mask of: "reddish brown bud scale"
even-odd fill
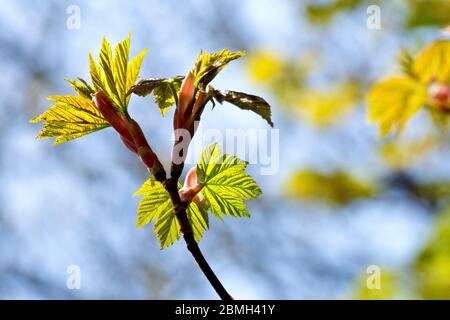
[[[142,130],[138,123],[135,120],[131,119],[128,123],[128,128],[134,142],[134,145],[137,149],[137,153],[140,157],[143,163],[151,170],[162,171],[163,167],[162,165],[148,143]]]
[[[138,152],[138,151],[134,143],[123,136],[121,134],[120,137],[122,141],[128,149],[132,152],[137,154]]]
[[[176,126],[175,129],[183,127],[187,116],[192,112],[192,106],[194,98],[195,90],[195,78],[191,72],[189,72],[184,79],[181,85],[179,95],[177,113],[176,115],[177,119],[175,122]]]
[[[429,85],[427,95],[428,93],[428,103],[433,107],[445,112],[450,112],[450,85],[439,83],[434,81]]]
[[[127,139],[127,140],[132,141],[132,138],[128,130],[127,120],[121,115],[117,111],[110,100],[107,95],[102,92],[95,92],[93,99],[94,104],[100,112],[111,125],[119,134]]]
[[[197,183],[197,178],[196,167],[192,167],[189,171],[185,179],[184,185],[179,191],[179,195],[182,202],[189,203],[193,201],[198,205],[203,207],[204,203],[204,197],[201,193],[203,186],[201,183]]]

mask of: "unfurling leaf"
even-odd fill
[[[216,143],[210,145],[203,150],[201,157],[197,166],[197,174],[199,181],[203,186],[202,193],[210,205],[209,210],[219,219],[223,220],[222,214],[238,217],[250,216],[244,201],[257,197],[262,193],[255,181],[247,174],[243,172],[249,163],[231,155],[226,154],[222,155],[219,147]]]
[[[168,194],[161,183],[152,178],[144,183],[139,190],[135,192],[134,196],[143,196],[138,208],[138,215],[136,225],[138,227],[142,227],[155,220],[154,229],[162,249],[167,247],[180,238],[180,227],[174,212],[172,203]],[[201,238],[204,232],[208,227],[208,219],[206,211],[198,207],[195,203],[191,203],[187,209],[187,215],[193,231],[195,240],[198,242]]]
[[[110,45],[105,37],[103,40],[99,58],[99,66],[95,61],[91,55],[89,55],[90,61],[90,71],[92,82],[96,91],[102,91],[106,93],[119,110],[125,111],[129,102],[129,97],[128,92],[138,77],[140,67],[144,57],[148,50],[144,50],[129,62],[130,40],[129,36],[117,45],[114,50],[114,56]]]
[[[48,110],[38,117],[31,120],[32,123],[44,121],[44,126],[37,138],[46,138],[55,137],[55,144],[62,143],[110,126],[109,123],[91,100],[96,92],[103,92],[111,102],[115,110],[122,112],[126,110],[129,100],[128,92],[138,77],[140,67],[147,50],[143,51],[129,62],[130,36],[116,46],[114,57],[109,43],[104,37],[100,53],[100,66],[96,62],[90,53],[89,55],[90,73],[92,86],[79,77],[78,80],[66,79],[80,96],[53,96],[48,98],[57,102]]]
[[[78,138],[87,134],[109,127],[110,125],[94,105],[91,99],[81,96],[76,96],[68,95],[66,96],[51,96],[47,98],[55,102],[48,110],[39,116],[31,120],[32,124],[43,120],[44,124],[37,138],[39,139],[55,137],[54,143],[57,144]]]
[[[369,92],[367,98],[369,106],[369,119],[380,124],[380,135],[385,136],[395,130],[399,133],[406,123],[408,119],[414,115],[426,102],[426,95],[425,88],[411,78],[389,78],[374,85]]]
[[[211,92],[214,98],[217,102],[222,103],[225,101],[235,105],[241,109],[253,111],[267,121],[269,125],[273,127],[273,123],[271,117],[271,109],[269,104],[261,97],[240,92],[225,90],[218,90],[212,88]]]
[[[95,91],[86,81],[81,78],[76,78],[79,80],[74,80],[67,78],[64,79],[71,84],[73,88],[79,95],[85,97],[83,98],[91,99],[92,95],[96,92]]]
[[[427,84],[431,81],[436,81],[440,83],[450,83],[450,59],[448,58],[450,55],[450,40],[441,40],[435,42],[423,50],[416,58],[413,65],[413,71],[423,83]]]
[[[170,79],[166,78],[157,78],[145,79],[140,81],[135,85],[130,88],[128,94],[135,93],[136,95],[144,97],[152,93],[154,94],[156,104],[157,104],[163,116],[164,116],[167,110],[176,102],[176,98],[173,91],[178,92],[181,83],[184,77],[178,76]]]
[[[239,51],[234,53],[226,49],[224,49],[218,52],[210,53],[200,51],[196,61],[195,68],[191,71],[195,77],[195,88],[200,84],[202,88],[205,88],[215,77],[228,63],[245,55],[245,52]]]

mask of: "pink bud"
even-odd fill
[[[193,202],[202,207],[202,208],[206,208],[206,200],[201,191],[203,185],[197,182],[197,178],[196,167],[192,167],[189,171],[185,179],[184,185],[179,191],[180,199],[184,202],[188,203]]]
[[[433,81],[428,88],[428,101],[431,106],[441,110],[442,111],[450,111],[450,85],[443,84]]]

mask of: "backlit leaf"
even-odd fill
[[[114,50],[114,56],[110,45],[106,38],[103,38],[102,46],[100,51],[99,60],[99,66],[95,61],[91,55],[89,55],[90,61],[90,71],[93,84],[96,91],[102,91],[107,94],[115,106],[120,110],[124,111],[127,107],[130,99],[129,92],[131,88],[137,80],[142,62],[147,50],[144,50],[129,62],[130,44],[130,35],[117,45]]]
[[[172,244],[180,238],[180,227],[174,211],[172,203],[168,193],[164,188],[162,184],[153,178],[151,178],[144,183],[134,194],[136,196],[143,196],[138,207],[138,214],[136,224],[138,228],[146,225],[151,222],[155,221],[154,228],[157,238],[160,242],[162,249]],[[208,227],[208,219],[206,211],[200,208],[193,202],[187,207],[187,216],[193,230],[195,240],[199,242],[204,232]],[[177,188],[181,188],[180,183]]]
[[[195,86],[200,84],[204,87],[211,82],[214,78],[228,63],[245,55],[245,52],[241,51],[235,52],[234,53],[226,49],[221,50],[221,51],[213,53],[209,53],[201,51],[198,56],[193,73],[195,77]]]
[[[441,40],[435,42],[423,50],[416,58],[413,65],[414,72],[418,75],[422,82],[428,84],[430,81],[435,80],[441,83],[450,83],[450,40]]]
[[[155,78],[145,79],[140,81],[135,85],[130,88],[129,93],[134,93],[138,95],[144,97],[152,93],[154,94],[155,102],[158,106],[163,116],[170,107],[175,104],[174,90],[178,95],[179,88],[183,78],[182,76],[178,76],[173,78]]]
[[[253,111],[267,121],[268,124],[273,127],[273,123],[271,117],[271,109],[269,104],[261,97],[240,92],[225,90],[217,90],[210,87],[213,95],[214,99],[220,103],[222,103],[225,101],[235,105],[241,109]]]
[[[207,147],[203,151],[196,169],[199,181],[203,186],[202,193],[210,205],[209,210],[217,217],[222,220],[222,214],[238,217],[249,216],[249,213],[243,200],[248,200],[258,196],[262,193],[255,181],[247,174],[243,172],[249,163],[234,156],[226,154],[222,155],[218,144],[212,144]]]
[[[68,95],[66,96],[51,96],[47,99],[56,101],[48,110],[39,116],[31,120],[32,123],[43,121],[44,125],[37,138],[39,139],[55,137],[54,143],[57,144],[68,141],[105,128],[110,126],[97,109],[91,99],[81,96],[76,96]]]
[[[369,119],[374,122],[378,123],[380,127],[379,131],[381,136],[385,136],[395,130],[398,134],[402,130],[408,119],[414,115],[426,102],[426,95],[424,87],[411,78],[392,77],[382,81],[374,85],[370,90],[367,97],[369,108]]]

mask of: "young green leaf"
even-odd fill
[[[64,79],[71,84],[73,88],[79,95],[85,97],[83,98],[91,99],[92,95],[96,92],[95,91],[86,81],[81,78],[76,78],[79,80],[74,80],[67,78]]]
[[[148,49],[145,49],[131,60],[128,64],[127,69],[127,77],[126,75],[127,80],[126,87],[128,91],[134,85],[136,81],[139,76],[139,72],[144,58],[148,51]],[[128,92],[126,93],[127,97],[127,103],[126,101],[127,105],[131,96]]]
[[[129,88],[127,88],[127,73],[129,56],[130,46],[130,34],[128,38],[118,44],[114,50],[114,58],[112,67],[116,89],[117,91],[118,97],[122,106],[127,106],[127,93]]]
[[[158,106],[163,116],[171,106],[175,104],[178,92],[183,78],[182,76],[178,76],[173,78],[157,78],[145,79],[140,81],[135,85],[130,88],[129,93],[134,93],[140,96],[144,97],[152,93],[154,94],[155,102]]]
[[[412,67],[415,74],[417,74],[421,81],[427,84],[431,81],[435,80],[441,83],[446,83],[450,82],[450,62],[448,58],[450,54],[450,40],[439,40],[427,47],[421,52],[419,53],[414,62]]]
[[[247,174],[243,172],[249,163],[231,155],[226,154],[222,155],[218,144],[214,143],[205,148],[197,165],[197,174],[199,181],[203,186],[202,192],[210,205],[209,210],[219,219],[223,220],[222,214],[238,217],[249,216],[249,213],[243,200],[248,200],[258,196],[262,193],[255,181]]]
[[[235,105],[241,109],[253,111],[267,121],[269,125],[273,127],[273,123],[271,117],[271,109],[269,104],[261,97],[240,92],[225,90],[216,90],[210,86],[210,92],[215,100],[221,104],[225,101]]]
[[[161,183],[152,178],[144,183],[139,190],[136,191],[134,195],[143,197],[138,206],[138,215],[136,225],[139,228],[155,220],[154,230],[160,243],[162,249],[170,245],[180,238],[180,228],[169,195]],[[202,209],[192,202],[187,209],[187,215],[193,231],[195,240],[199,242],[204,232],[208,227],[208,219],[206,211]],[[179,183],[179,188],[182,188]]]
[[[398,134],[402,130],[407,121],[426,103],[426,94],[423,87],[412,78],[407,78],[393,77],[382,81],[374,85],[370,90],[367,97],[369,108],[369,119],[374,122],[378,122],[380,126],[379,132],[381,136],[385,136],[395,130]]]
[[[226,49],[221,50],[221,51],[213,53],[209,53],[201,51],[200,52],[197,58],[195,66],[192,72],[195,77],[195,84],[196,88],[200,83],[204,89],[214,78],[228,63],[245,55],[245,52],[241,51],[236,52],[232,52]]]
[[[54,143],[57,144],[71,140],[105,128],[111,126],[96,108],[91,99],[81,96],[65,95],[67,96],[51,96],[47,98],[55,102],[47,111],[30,121],[32,123],[43,121],[44,125],[37,138],[40,139],[55,137]]]
[[[89,55],[90,61],[90,70],[92,82],[96,91],[102,91],[106,93],[114,104],[121,110],[126,110],[130,97],[128,93],[138,77],[140,68],[144,57],[148,50],[144,50],[129,62],[130,42],[130,35],[117,45],[114,50],[114,56],[110,45],[106,38],[103,39],[99,57],[99,65],[96,63],[91,54]]]

